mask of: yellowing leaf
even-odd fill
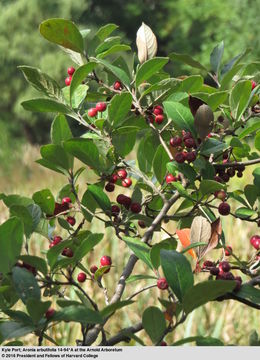
[[[190,236],[190,229],[188,228],[183,228],[185,229],[177,230],[176,229],[176,233],[179,238],[179,239],[181,243],[184,248],[184,249],[189,246],[191,245]],[[192,249],[191,249],[187,252],[195,259],[197,259],[197,256],[194,250]]]
[[[138,58],[141,64],[155,56],[157,52],[157,41],[156,37],[150,27],[148,26],[144,23],[143,22],[140,28],[139,28],[137,32],[136,43],[138,51]]]

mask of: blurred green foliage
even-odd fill
[[[0,20],[0,62],[1,68],[0,77],[1,91],[0,114],[1,131],[13,139],[24,138],[33,143],[47,142],[51,118],[43,114],[31,114],[23,110],[20,104],[22,100],[36,96],[33,90],[27,86],[17,66],[23,64],[36,66],[47,72],[62,85],[66,76],[66,68],[71,64],[68,58],[58,49],[44,40],[37,31],[40,22],[47,18],[56,17],[61,17],[74,20],[82,28],[96,29],[109,22],[118,24],[121,31],[134,48],[137,30],[143,21],[151,27],[158,38],[159,48],[158,55],[166,55],[172,52],[188,53],[207,66],[212,48],[223,39],[225,43],[224,60],[228,60],[248,47],[254,49],[249,57],[255,59],[260,57],[260,12],[260,0],[166,0],[162,1],[154,0],[133,0],[129,2],[118,0],[37,0],[0,0],[1,7]],[[172,65],[172,71],[175,76],[188,71],[178,63]]]

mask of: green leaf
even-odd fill
[[[227,146],[225,143],[221,142],[218,140],[211,138],[209,139],[207,139],[202,145],[200,152],[202,155],[209,156],[212,154],[216,155],[217,154],[223,151]]]
[[[252,217],[254,215],[258,216],[257,215],[257,212],[253,210],[246,207],[241,207],[239,208],[235,211],[235,215],[242,219],[244,219]]]
[[[39,205],[43,212],[47,214],[53,214],[55,207],[55,201],[54,197],[49,189],[44,189],[42,190],[37,192],[33,194],[33,197],[32,197],[35,203]]]
[[[49,41],[71,50],[81,53],[84,51],[84,43],[83,38],[80,32],[74,23],[68,20],[57,18],[53,18],[42,22],[40,25],[40,31],[41,35]]]
[[[147,308],[144,312],[142,316],[142,325],[154,344],[155,344],[159,341],[160,341],[163,336],[166,329],[166,322],[164,316],[164,315],[160,309],[152,306]]]
[[[0,324],[0,335],[1,341],[14,338],[19,338],[28,334],[35,330],[34,326],[17,322],[11,321],[7,321]]]
[[[103,319],[99,312],[95,311],[92,310],[84,306],[75,305],[71,305],[55,313],[51,320],[54,321],[78,322],[85,325],[88,324],[101,324],[103,323]]]
[[[82,82],[84,80],[85,80],[89,73],[92,72],[97,65],[97,63],[93,61],[86,63],[77,69],[73,75],[72,80],[70,86],[70,102],[72,98],[72,97],[75,92],[77,88]]]
[[[74,136],[72,134],[66,118],[64,115],[57,115],[54,119],[52,123],[51,130],[51,137],[52,143],[58,145],[62,145],[63,141],[65,141],[70,139]]]
[[[17,217],[22,221],[24,229],[24,232],[27,238],[29,238],[32,232],[33,226],[33,222],[32,217],[29,211],[26,207],[19,205],[14,205],[10,207],[10,216],[14,216]]]
[[[201,70],[207,71],[208,72],[207,68],[206,68],[201,64],[197,61],[193,59],[190,55],[186,54],[180,54],[172,52],[169,56],[172,61],[176,60],[177,61],[182,62],[192,67],[197,68]]]
[[[150,251],[150,256],[152,264],[155,269],[158,269],[161,263],[160,253],[161,249],[172,250],[176,250],[177,246],[177,242],[176,239],[172,238],[168,238],[168,239],[161,241],[161,242],[154,245],[153,246]]]
[[[203,84],[203,77],[199,75],[194,75],[186,78],[182,81],[179,88],[178,87],[178,92],[188,93],[190,94],[195,92],[200,91],[201,88]],[[177,100],[176,101],[177,103]]]
[[[136,136],[138,129],[137,127],[129,126],[125,126],[114,130],[112,133],[112,144],[113,144],[115,148],[117,153],[123,157],[124,157],[130,153],[134,146],[136,141]]]
[[[78,262],[79,261],[85,256],[102,240],[104,235],[102,234],[90,234],[85,239],[80,238],[80,245],[76,248],[73,259],[74,262]]]
[[[58,256],[61,254],[64,248],[69,247],[72,245],[73,241],[71,240],[63,240],[63,241],[52,247],[48,250],[47,255],[47,259],[50,267],[53,268],[54,266],[57,261]]]
[[[201,246],[204,246],[209,244],[205,242],[197,242],[195,243],[194,243],[184,248],[181,252],[183,254],[190,250],[191,249]]]
[[[139,165],[140,170],[146,173],[151,171],[154,155],[154,149],[157,149],[160,143],[158,137],[153,133],[149,132],[140,140],[137,152],[138,165]]]
[[[57,100],[63,101],[63,96],[60,87],[56,81],[46,74],[42,72],[38,69],[33,67],[27,66],[18,66],[18,68],[22,71],[25,78],[35,89],[45,94],[46,96],[54,98]]]
[[[101,59],[107,56],[118,52],[125,51],[131,51],[131,47],[127,45],[121,44],[117,44],[110,47],[110,48],[103,52],[98,54],[97,57],[97,58],[101,58]]]
[[[95,169],[99,168],[100,165],[99,154],[97,147],[92,140],[79,138],[75,138],[64,142],[64,147],[67,152],[71,154],[77,158],[85,164]]]
[[[248,300],[254,303],[259,305],[260,303],[260,290],[252,286],[248,285],[244,284],[246,285],[242,285],[239,291],[240,292],[236,292],[235,296],[239,298]]]
[[[145,62],[141,65],[137,71],[136,76],[136,87],[137,87],[150,78],[157,72],[163,68],[168,62],[170,58],[156,57]]]
[[[91,194],[97,203],[100,208],[106,212],[111,210],[111,205],[110,201],[108,197],[104,192],[101,187],[93,184],[89,185],[88,186],[88,190]]]
[[[104,318],[112,314],[116,311],[126,306],[130,305],[135,302],[130,300],[129,300],[125,300],[123,301],[119,301],[110,305],[106,306],[105,308],[100,311],[100,315]]]
[[[219,91],[215,93],[209,95],[207,102],[207,103],[214,112],[218,107],[219,105],[224,104],[228,96],[228,92],[226,91]]]
[[[166,172],[166,164],[168,163],[169,159],[169,157],[162,145],[159,145],[155,153],[153,161],[153,170],[156,177],[159,183],[162,183],[164,180]]]
[[[127,245],[134,253],[136,256],[144,262],[147,264],[150,269],[153,269],[153,266],[151,262],[149,254],[150,252],[150,248],[147,244],[143,243],[140,239],[123,236],[123,240]]]
[[[103,266],[98,269],[95,273],[94,275],[94,279],[99,281],[101,278],[107,271],[108,270],[112,267],[108,265],[107,266]]]
[[[259,152],[260,150],[260,131],[258,132],[257,133],[255,137],[255,147]]]
[[[189,164],[183,163],[184,164],[180,164],[174,161],[171,162],[167,164],[167,168],[170,172],[173,170],[183,173],[184,176],[188,178],[190,182],[194,182],[196,180],[197,174],[193,167]]]
[[[28,264],[34,267],[42,273],[42,274],[47,275],[48,271],[47,265],[44,259],[37,256],[27,255],[21,255],[20,254],[19,259]]]
[[[211,337],[193,336],[194,337],[190,337],[182,339],[172,344],[172,346],[179,346],[188,343],[192,342],[196,342],[196,345],[199,346],[222,346],[224,345],[223,342],[216,338]]]
[[[251,81],[247,80],[243,81],[239,81],[233,88],[230,95],[230,102],[229,100],[231,110],[232,112],[232,116],[238,121],[240,120],[243,114],[248,106],[252,89],[252,86]]]
[[[131,275],[126,281],[126,283],[129,283],[142,280],[149,280],[147,279],[151,280],[150,279],[156,280],[158,279],[154,276],[146,275]]]
[[[61,145],[49,144],[41,147],[40,152],[43,158],[53,164],[65,170],[70,170],[71,166],[71,162],[68,155],[64,149]]]
[[[86,83],[78,85],[78,86],[70,99],[70,87],[65,87],[62,89],[63,95],[68,106],[70,106],[74,109],[77,109],[81,107],[86,99],[89,87]]]
[[[102,59],[96,59],[96,61],[102,65],[110,72],[119,80],[124,84],[128,86],[130,85],[130,80],[126,72],[120,68],[116,66],[112,65],[107,61]]]
[[[197,139],[196,131],[194,127],[194,119],[189,109],[182,104],[177,102],[169,101],[167,101],[163,103],[164,109],[166,113],[169,120],[171,120],[174,126],[177,130],[183,130],[190,131],[195,139],[196,137]]]
[[[257,198],[260,194],[260,190],[254,185],[249,184],[247,185],[246,185],[244,189],[244,193],[249,204],[253,207],[255,202]]]
[[[36,112],[47,112],[58,113],[71,114],[71,109],[70,109],[64,104],[51,99],[39,98],[36,99],[28,100],[21,103],[24,109],[29,111]]]
[[[37,299],[31,298],[29,298],[26,304],[27,310],[33,321],[36,325],[44,315],[51,305],[51,301],[41,302]]]
[[[232,291],[236,285],[235,281],[213,280],[208,280],[210,281],[205,281],[197,284],[189,289],[186,293],[183,299],[183,307],[186,314],[190,313],[195,309],[205,304],[210,301],[216,300],[218,297],[222,296],[228,292]]]
[[[214,73],[218,75],[219,70],[220,66],[224,51],[224,42],[222,41],[215,47],[210,55],[210,60],[211,68]]]
[[[25,304],[27,303],[28,299],[33,298],[37,300],[38,301],[40,301],[41,296],[41,292],[37,282],[33,274],[29,271],[23,268],[18,267],[14,267],[12,270],[12,278],[15,288],[16,291],[20,298],[23,302]]]
[[[202,180],[200,184],[199,190],[203,196],[207,194],[212,194],[216,191],[220,190],[224,190],[226,187],[226,185],[225,184],[221,184],[218,182],[211,180]]]
[[[15,195],[9,195],[7,196],[3,194],[1,194],[2,196],[1,198],[6,206],[10,208],[11,206],[15,205],[19,205],[27,207],[28,206],[34,203],[32,199],[27,197],[22,196],[14,194]]]
[[[42,212],[40,207],[36,204],[32,204],[28,206],[27,205],[27,210],[28,210],[31,216],[32,220],[32,231],[35,231],[37,227],[41,220],[42,216]]]
[[[124,121],[131,108],[132,101],[132,97],[131,94],[124,92],[120,93],[122,94],[116,94],[112,99],[108,107],[108,112],[109,122],[115,126],[116,126],[123,121]]]
[[[191,266],[189,262],[184,255],[181,254],[176,251],[172,250],[166,250],[162,249],[160,253],[161,257],[161,263],[164,274],[167,281],[169,285],[173,291],[176,295],[180,302],[182,302],[185,295],[190,288],[192,288],[194,281]]]
[[[100,28],[95,35],[95,36],[99,38],[100,41],[104,41],[114,30],[118,28],[118,26],[114,24],[106,24],[106,25]]]
[[[6,274],[11,271],[11,269],[16,262],[19,255],[21,251],[23,242],[23,225],[20,219],[16,217],[12,217],[2,224],[0,226],[0,273]]]
[[[258,167],[255,169],[254,170],[252,174],[254,177],[254,184],[258,187],[260,187],[260,167]]]
[[[248,127],[240,133],[238,137],[240,138],[238,139],[242,139],[247,136],[252,134],[254,132],[258,130],[259,128],[260,130],[260,123],[257,118],[257,122],[253,124],[254,125]],[[256,120],[256,118],[251,119],[254,120]]]

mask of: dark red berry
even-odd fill
[[[240,178],[244,177],[243,176],[243,172],[242,171],[238,171],[237,173],[237,177]]]
[[[176,182],[177,180],[177,178],[171,174],[168,174],[165,179],[167,184],[171,183],[172,182]]]
[[[76,219],[73,217],[72,216],[68,216],[66,219],[67,222],[72,226],[74,226],[76,222]]]
[[[235,170],[232,166],[232,168],[229,168],[227,171],[227,175],[228,173],[229,177],[231,177],[231,178],[235,176]]]
[[[61,236],[55,235],[52,242],[54,243],[54,245],[58,244],[59,243],[63,240]]]
[[[109,179],[109,182],[112,183],[117,183],[115,182],[119,179],[118,178],[117,174],[112,174]]]
[[[183,141],[184,141],[189,138],[192,138],[192,134],[189,132],[184,132],[183,135]]]
[[[230,271],[230,264],[226,261],[221,262],[219,263],[219,267],[220,271],[225,272],[226,272],[226,273]]]
[[[214,194],[214,196],[218,199],[219,199],[223,201],[226,199],[226,195],[227,196],[225,191],[223,190],[219,190],[218,192],[217,190]]]
[[[95,117],[97,114],[97,109],[95,108],[90,108],[88,111],[88,116],[91,117]]]
[[[132,184],[132,180],[129,178],[125,178],[122,182],[122,186],[126,187],[130,187]]]
[[[151,114],[149,117],[148,115],[148,122],[152,124],[154,123],[154,118]]]
[[[163,114],[163,110],[162,106],[158,105],[156,106],[155,106],[153,110],[153,114],[158,115],[162,115]]]
[[[194,162],[196,159],[196,153],[195,151],[191,151],[191,152],[186,153],[185,158],[188,162]]]
[[[219,206],[218,208],[219,214],[225,216],[229,215],[230,211],[230,205],[226,202],[222,202]]]
[[[62,255],[67,257],[71,257],[69,258],[73,257],[74,253],[73,252],[70,248],[66,248],[62,251]]]
[[[161,278],[157,280],[157,286],[160,290],[164,290],[168,289],[168,284],[165,278]]]
[[[105,111],[107,107],[106,103],[102,102],[100,102],[96,104],[96,110],[99,112],[103,112]]]
[[[141,209],[141,205],[138,203],[132,203],[130,207],[130,210],[135,213],[140,213],[142,208]]]
[[[142,228],[146,228],[146,225],[144,221],[140,220],[138,220],[138,225]]]
[[[255,235],[251,237],[250,242],[253,247],[257,250],[259,250],[260,248],[260,237],[259,235]]]
[[[92,265],[90,268],[90,272],[94,274],[98,269],[99,268],[95,265]]]
[[[64,197],[62,200],[62,204],[67,204],[65,203],[70,204],[72,201],[70,197],[69,197]]]
[[[228,182],[230,178],[229,177],[228,173],[225,173],[221,174],[221,178],[226,184]]]
[[[252,91],[257,85],[257,83],[255,81],[251,80],[252,87]]]
[[[113,216],[114,214],[114,216],[119,214],[120,212],[120,208],[116,205],[112,205],[111,208],[111,212]]]
[[[184,143],[187,148],[191,148],[195,147],[196,144],[194,139],[191,137],[186,139],[185,138]]]
[[[208,260],[204,261],[204,262],[202,267],[205,268],[213,267],[214,265],[215,264],[211,261]]]
[[[227,272],[222,274],[222,278],[225,280],[234,280],[234,276],[231,272]]]
[[[77,278],[78,282],[82,283],[85,282],[86,278],[86,274],[82,272],[78,274]]]
[[[174,157],[175,161],[178,163],[183,163],[185,160],[185,156],[183,152],[178,152],[180,153],[176,153]]]
[[[215,267],[211,267],[210,270],[210,274],[214,276],[217,276],[218,275],[220,271],[219,272],[219,268]]]
[[[160,344],[160,346],[167,346],[167,343],[164,341],[163,340]]]
[[[176,147],[181,145],[182,143],[182,138],[180,136],[176,136],[170,139],[170,144],[172,147]]]
[[[103,266],[111,266],[112,262],[111,258],[112,257],[108,256],[105,255],[101,257],[100,261],[100,265]]]
[[[225,256],[230,256],[232,253],[232,247],[231,246],[227,246],[225,250]]]
[[[127,175],[127,171],[125,169],[121,169],[117,171],[117,176],[121,179],[123,180],[126,179]]]
[[[105,190],[108,192],[113,192],[115,188],[115,187],[114,183],[107,183],[105,187]]]
[[[223,181],[221,177],[216,175],[215,177],[214,175],[214,180],[220,183],[223,183]]]
[[[66,86],[70,86],[72,80],[72,76],[68,76],[65,80],[65,82]]]
[[[67,70],[68,75],[72,75],[71,76],[74,74],[75,70],[75,68],[73,67],[69,67]]]
[[[127,208],[129,208],[131,204],[131,198],[122,194],[119,194],[116,199],[116,200],[119,204],[123,205]]]
[[[115,81],[115,82],[113,86],[114,90],[121,90],[122,88],[122,83],[119,81]]]
[[[52,308],[50,308],[46,311],[45,316],[47,320],[48,318],[48,320],[53,317],[54,313],[55,315],[55,310]]]
[[[155,120],[155,121],[157,124],[161,124],[163,122],[164,118],[164,116],[160,114],[161,115],[156,115]]]

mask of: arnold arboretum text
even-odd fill
[[[93,34],[88,30],[79,30],[71,21],[60,19],[48,19],[39,26],[41,35],[64,50],[76,65],[69,67],[64,89],[60,87],[55,80],[35,67],[19,66],[25,78],[43,96],[21,103],[27,111],[56,113],[51,128],[52,143],[41,147],[40,165],[64,175],[64,187],[55,196],[49,188],[38,191],[30,198],[22,196],[1,194],[1,199],[10,211],[10,218],[0,226],[0,270],[1,274],[0,303],[1,309],[0,338],[3,344],[23,345],[20,338],[30,333],[34,334],[40,346],[45,340],[57,344],[47,333],[62,321],[81,323],[81,338],[77,340],[77,345],[108,345],[125,344],[132,339],[145,345],[137,333],[144,329],[154,345],[166,345],[165,336],[185,321],[193,310],[211,301],[225,302],[231,299],[260,310],[260,235],[253,233],[246,241],[250,242],[254,253],[252,258],[239,259],[222,230],[222,224],[227,216],[242,219],[245,227],[248,221],[260,225],[260,167],[253,166],[252,182],[233,192],[229,187],[235,177],[239,178],[255,164],[260,163],[260,116],[258,75],[260,62],[247,64],[244,60],[248,50],[236,56],[226,64],[222,64],[224,42],[216,46],[210,56],[211,69],[208,69],[188,55],[172,53],[167,57],[156,57],[157,41],[151,29],[143,23],[137,33],[137,56],[125,58],[121,52],[132,51],[128,45],[122,44],[119,36],[110,36],[118,26],[108,24]],[[95,253],[95,246],[104,240],[104,233],[93,233],[83,228],[95,218],[102,229],[112,228],[118,241],[124,243],[125,264],[120,270],[121,276],[114,276],[113,260],[108,253],[90,264],[89,255]],[[116,313],[124,307],[129,307],[153,287],[158,287],[158,298],[154,298],[153,306],[144,306],[140,320],[125,329]],[[204,74],[173,78],[166,70],[168,62],[184,62]],[[34,233],[46,237],[50,243],[40,257],[31,255],[29,251],[30,236]],[[178,341],[175,346],[194,340],[199,345],[224,345],[219,339],[199,336]],[[78,122],[85,131],[81,137],[73,137],[67,121],[68,116]],[[148,278],[151,285],[136,289],[129,298],[125,296],[125,288]],[[81,189],[78,182],[79,177],[86,177],[86,172],[91,173],[93,181]],[[115,334],[109,331],[107,322],[114,317],[121,330]],[[146,275],[135,273],[136,262],[143,262]],[[106,290],[106,277],[114,277],[114,287]],[[95,294],[102,293],[98,300],[88,292],[88,287],[95,287]],[[67,290],[75,288],[77,299],[69,299]],[[115,190],[119,193],[115,202],[111,202],[108,195]],[[135,148],[136,159],[130,161],[127,155]],[[218,248],[219,259],[213,262],[211,255]],[[82,166],[75,169],[74,159],[78,159]],[[231,210],[230,199],[237,205]],[[18,301],[20,310],[13,310]]]

